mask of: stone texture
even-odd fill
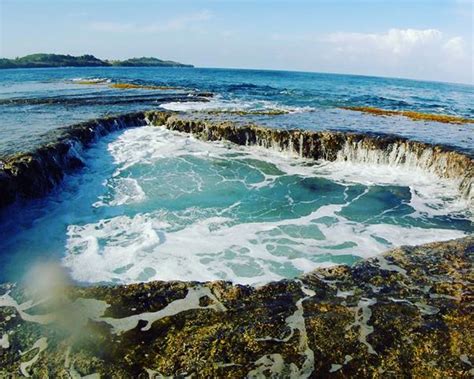
[[[71,377],[98,374],[103,378],[141,378],[166,376],[227,377],[326,377],[395,378],[404,377],[435,378],[471,378],[474,374],[474,339],[473,286],[474,237],[457,240],[395,249],[379,257],[357,263],[354,267],[342,266],[316,270],[298,279],[274,282],[258,288],[236,285],[226,282],[155,282],[113,287],[66,287],[59,298],[50,298],[36,305],[26,303],[31,295],[29,291],[14,285],[3,285],[0,291],[0,337],[8,335],[9,344],[7,348],[0,347],[0,377],[18,377],[25,362],[37,357],[23,372],[34,377]],[[46,315],[50,317],[25,321],[30,315]],[[36,341],[48,343],[45,350],[31,347],[42,345]]]

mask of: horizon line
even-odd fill
[[[115,66],[115,68],[179,68],[181,69],[186,68],[190,69],[194,68],[211,69],[245,70],[252,71],[269,71],[292,72],[299,73],[322,74],[334,75],[357,76],[371,78],[388,79],[405,80],[432,83],[436,83],[456,85],[474,86],[474,78],[469,82],[463,82],[459,81],[453,82],[441,80],[425,79],[410,77],[377,75],[330,71],[319,71],[295,69],[269,68],[232,67],[226,66],[198,66],[192,63],[183,63],[173,59],[161,58],[151,55],[134,56],[130,58],[99,58],[95,55],[90,53],[85,53],[77,55],[66,53],[30,53],[20,57],[18,56],[14,58],[0,57],[0,59],[12,59],[21,58],[30,55],[40,54],[63,55],[68,55],[74,57],[78,57],[86,55],[91,55],[98,59],[106,61],[118,61],[139,58],[154,58],[166,61],[171,61],[182,64],[192,65],[194,67],[170,67],[148,66],[123,66],[125,67]],[[8,70],[17,69],[17,70],[26,69],[43,69],[66,68],[105,68],[106,66],[60,66],[56,67],[46,67],[12,68],[8,68]]]

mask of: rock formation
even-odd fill
[[[120,129],[150,124],[192,134],[198,138],[211,141],[226,140],[241,145],[257,145],[291,153],[302,157],[314,159],[351,161],[361,163],[402,166],[409,168],[418,168],[456,182],[463,197],[474,204],[474,169],[473,158],[465,154],[447,148],[409,140],[401,137],[325,131],[295,130],[283,130],[258,126],[191,118],[187,116],[170,112],[148,111],[94,120],[70,126],[51,133],[51,142],[29,153],[24,153],[9,157],[0,162],[0,209],[20,198],[32,198],[44,196],[56,185],[60,183],[66,173],[84,165],[79,152],[101,136]]]

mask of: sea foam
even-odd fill
[[[66,250],[63,262],[77,281],[129,283],[152,280],[208,280],[223,279],[245,284],[259,284],[287,277],[294,277],[317,267],[354,262],[377,254],[393,246],[451,239],[464,235],[470,224],[460,216],[467,211],[453,183],[424,172],[415,173],[397,167],[383,168],[367,164],[351,164],[347,162],[314,162],[262,148],[237,146],[224,142],[203,142],[190,136],[156,127],[142,127],[126,131],[106,146],[113,162],[108,169],[110,173],[102,185],[105,191],[93,205],[98,214],[86,222],[71,222],[67,227]],[[98,156],[91,158],[89,164],[98,168],[104,164]],[[452,219],[459,222],[457,231],[445,220]]]

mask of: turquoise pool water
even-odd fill
[[[247,284],[259,284],[282,278],[291,278],[318,267],[342,263],[350,264],[395,246],[456,238],[472,231],[471,216],[455,185],[422,172],[414,172],[395,167],[359,165],[348,162],[315,162],[256,147],[240,147],[224,142],[205,142],[159,127],[146,126],[118,132],[106,137],[84,153],[86,168],[67,178],[63,186],[46,198],[15,207],[2,217],[0,225],[4,237],[0,242],[1,280],[16,280],[36,261],[57,261],[66,267],[74,280],[84,283],[114,282],[125,283],[153,280],[209,280],[222,279]]]
[[[49,197],[13,206],[0,214],[0,281],[17,280],[37,261],[59,261],[79,283],[107,282],[126,283],[157,279],[204,280],[223,279],[241,283],[258,284],[281,278],[291,278],[320,266],[344,263],[350,264],[395,246],[456,238],[473,232],[472,212],[458,195],[456,185],[425,173],[408,171],[395,167],[360,165],[349,162],[312,162],[273,151],[200,141],[159,128],[145,127],[113,133],[82,154],[87,167],[69,176]],[[230,111],[226,117],[273,127],[318,130],[337,130],[398,135],[426,142],[446,145],[473,155],[474,137],[472,124],[454,125],[414,121],[401,117],[378,117],[340,109],[344,106],[364,106],[445,114],[474,118],[474,86],[358,76],[276,71],[188,68],[62,68],[0,70],[0,156],[27,151],[49,141],[57,128],[104,115],[158,108],[205,114]],[[121,82],[174,87],[164,90],[110,88],[110,84]],[[240,117],[234,111],[260,111],[281,110],[287,113],[270,116],[252,114]],[[99,79],[100,84],[80,84],[81,80]],[[213,96],[199,97],[203,92],[211,92]]]

